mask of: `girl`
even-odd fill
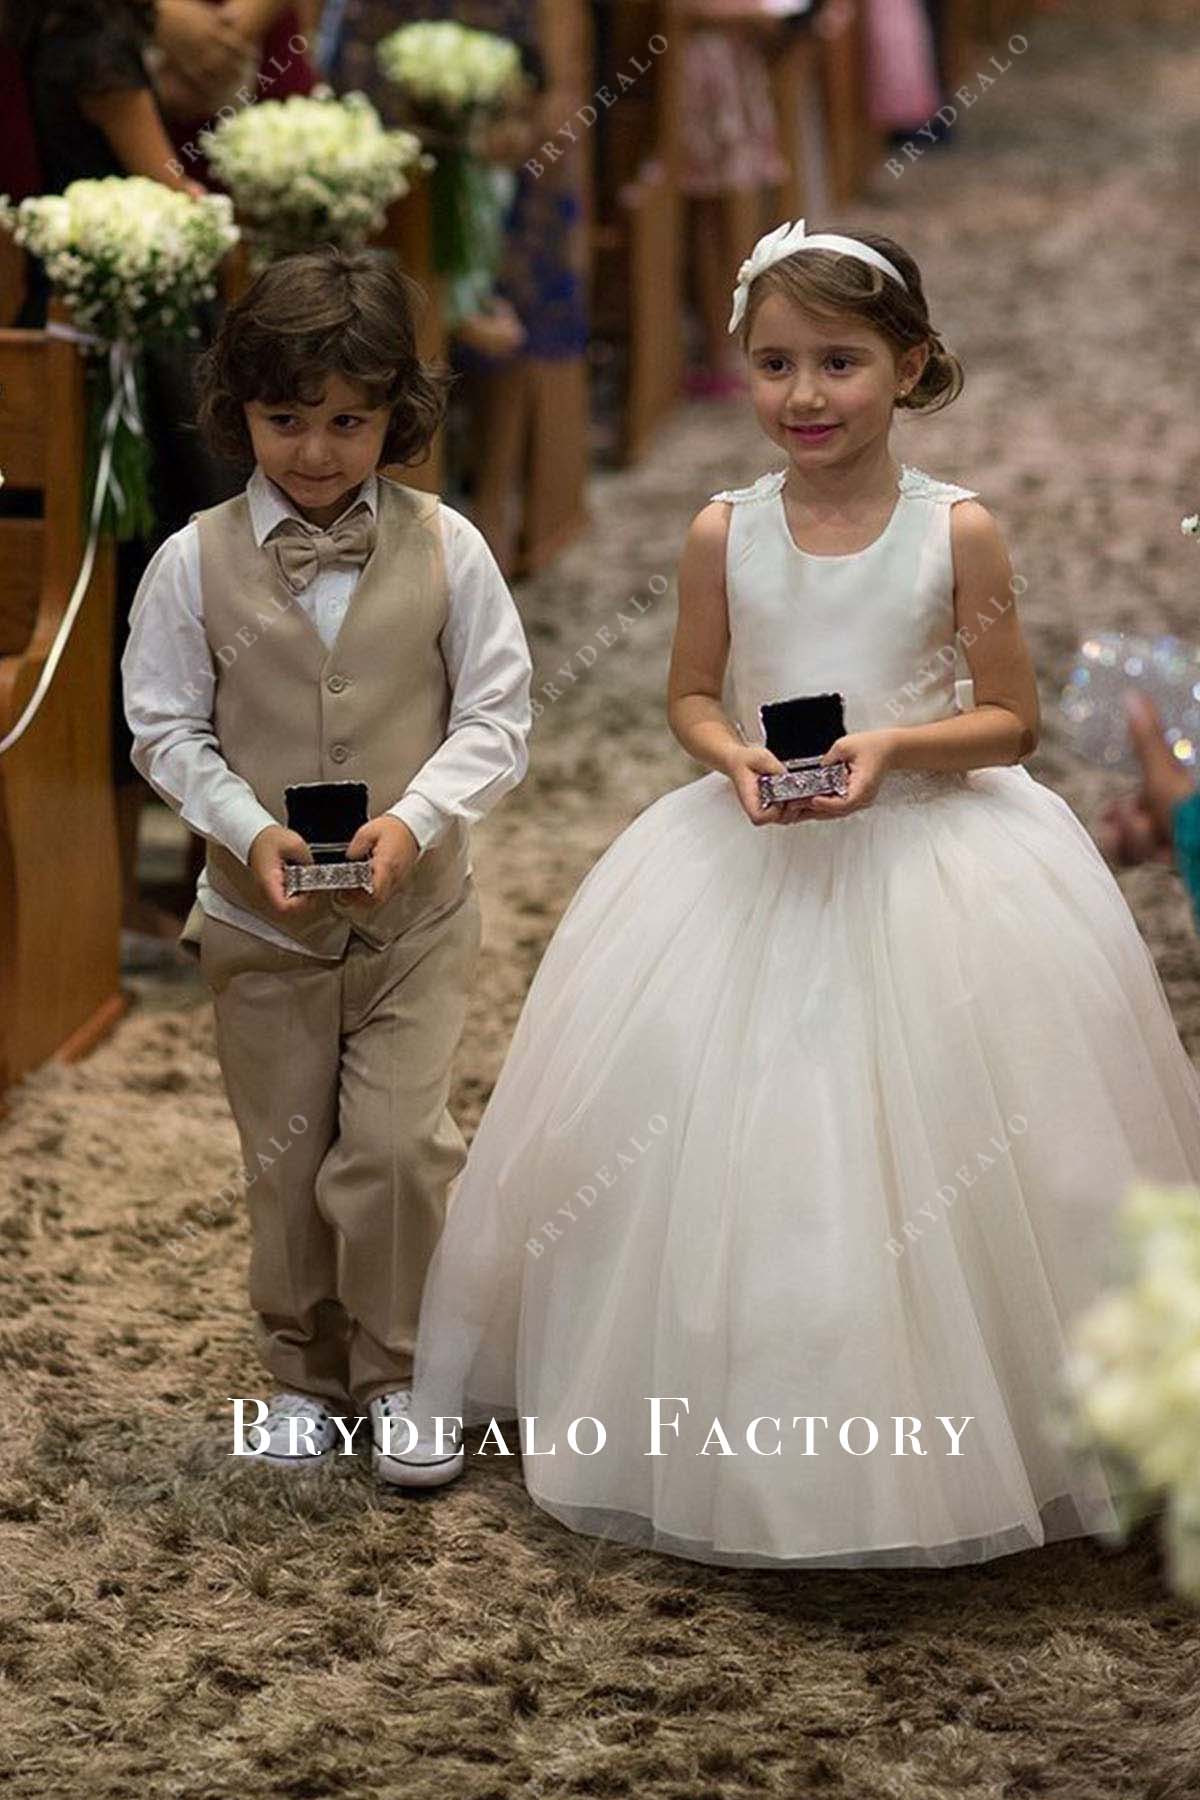
[[[646,808],[588,874],[545,953],[472,1150],[427,1287],[418,1349],[417,1412],[524,1418],[525,1479],[534,1501],[571,1527],[711,1562],[806,1565],[966,1563],[1115,1525],[1111,1493],[1094,1461],[1072,1461],[1043,1428],[1070,1321],[1104,1279],[1113,1209],[1135,1174],[1182,1182],[1200,1179],[1200,1093],[1147,948],[1105,863],[1069,806],[1019,765],[1039,741],[1035,678],[1016,618],[1009,560],[993,517],[971,491],[895,461],[889,441],[894,410],[933,411],[958,395],[962,370],[931,324],[917,263],[886,236],[806,235],[803,221],[764,237],[739,272],[734,309],[759,427],[785,460],[751,486],[717,494],[696,516],[683,550],[668,713],[674,735],[710,772]],[[821,759],[850,766],[846,795],[762,806],[757,777],[782,767],[766,748],[758,708],[772,700],[840,692],[847,727]],[[955,711],[955,646],[974,676],[975,708]]]

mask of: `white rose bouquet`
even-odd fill
[[[98,471],[106,442],[112,445],[101,526],[122,538],[150,533],[154,524],[149,492],[150,454],[143,428],[138,350],[147,340],[196,337],[194,311],[198,303],[215,296],[217,267],[238,236],[228,197],[212,195],[197,199],[141,176],[74,181],[63,194],[27,198],[16,205],[0,196],[0,226],[44,263],[51,286],[72,312],[73,328],[88,350],[92,476]]]
[[[1139,1181],[1129,1192],[1122,1216],[1122,1231],[1134,1250],[1134,1264],[1128,1285],[1103,1297],[1077,1323],[1066,1373],[1074,1396],[1076,1439],[1100,1450],[1136,1489],[1136,1499],[1125,1504],[1122,1528],[1125,1532],[1162,1497],[1166,1499],[1165,1528],[1171,1582],[1182,1593],[1200,1601],[1200,1190],[1193,1187],[1167,1188]]]
[[[331,241],[346,249],[357,249],[384,226],[387,206],[410,190],[410,172],[425,162],[418,137],[405,130],[385,130],[366,96],[355,93],[340,98],[292,96],[283,101],[258,101],[200,135],[199,142],[216,176],[229,189],[245,229],[253,265],[258,268],[280,256]]]
[[[397,29],[378,44],[376,54],[381,73],[396,87],[405,119],[436,158],[432,181],[434,263],[441,272],[454,278],[472,273],[475,245],[490,199],[480,157],[480,138],[487,123],[520,99],[527,87],[517,44],[501,36],[448,21],[416,22]]]

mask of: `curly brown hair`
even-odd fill
[[[443,418],[451,376],[441,365],[422,362],[416,346],[414,315],[426,299],[422,289],[400,270],[390,252],[365,250],[350,253],[329,245],[271,263],[224,316],[214,343],[197,361],[198,426],[215,454],[246,468],[255,461],[244,410],[247,402],[317,405],[332,374],[361,385],[371,406],[389,405],[392,414],[380,457],[381,464],[410,464],[422,460]]]
[[[929,355],[919,380],[894,404],[909,411],[930,412],[942,409],[959,396],[964,384],[963,366],[932,326],[918,265],[904,248],[888,236],[868,231],[848,231],[834,226],[820,228],[855,238],[886,256],[905,278],[906,290],[880,269],[840,251],[826,248],[805,250],[771,265],[752,282],[740,331],[741,347],[747,349],[755,311],[769,294],[778,293],[813,314],[849,313],[884,335],[898,354],[916,345],[929,344]]]

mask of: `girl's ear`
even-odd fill
[[[931,355],[933,345],[927,340],[920,345],[909,347],[897,361],[896,371],[898,389],[908,391],[919,382]]]

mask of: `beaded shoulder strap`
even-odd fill
[[[786,476],[787,470],[776,470],[763,475],[751,485],[743,488],[723,490],[710,496],[710,501],[726,501],[736,504],[758,501],[772,497],[782,489]]]
[[[966,487],[943,481],[908,465],[902,465],[900,491],[915,498],[930,499],[947,505],[962,499],[978,497],[977,491]]]
[[[930,499],[946,504],[962,499],[978,497],[977,490],[943,481],[907,464],[901,464],[900,493],[916,498]],[[724,501],[736,504],[750,503],[771,499],[781,491],[786,479],[787,470],[775,470],[762,475],[751,486],[722,490],[709,496],[711,501]]]

